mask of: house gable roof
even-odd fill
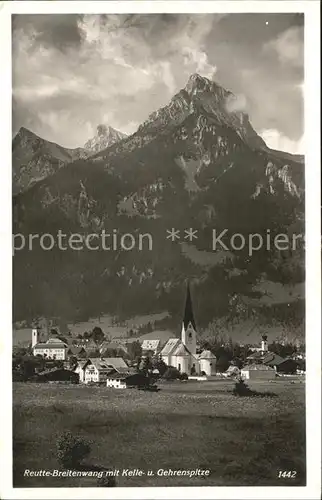
[[[240,371],[240,369],[235,365],[230,365],[226,371],[226,373],[236,373]],[[248,368],[246,367],[245,367],[246,369]]]
[[[261,351],[256,351],[252,352],[249,356],[248,355],[246,359],[252,360],[253,359],[259,359],[263,357],[261,356],[263,356]]]
[[[199,355],[198,359],[216,359],[216,356],[209,350],[205,350]]]
[[[75,355],[85,352],[86,352],[84,347],[80,346],[69,346],[68,349],[68,353]]]
[[[279,365],[285,361],[286,360],[277,354],[273,353],[268,353],[263,359],[263,363],[267,365],[274,366],[275,366]]]
[[[123,358],[89,358],[85,363],[84,367],[82,368],[84,369],[91,364],[99,371],[111,371],[111,369],[116,369],[116,370],[120,369],[129,368],[123,359]]]
[[[142,350],[143,350],[150,351],[148,350],[156,351],[160,346],[160,339],[144,339],[142,343]]]
[[[56,344],[59,343],[65,345],[66,345],[66,343],[62,341],[62,340],[57,337],[53,337],[49,338],[46,342],[48,344],[52,344],[52,343]]]
[[[115,350],[120,351],[122,350],[126,355],[127,351],[127,348],[123,345],[119,343],[115,342],[104,341],[100,346],[99,348],[100,352],[103,352],[104,350],[111,349]]]
[[[275,373],[275,370],[269,366],[261,364],[254,364],[250,365],[247,365],[245,366],[240,370],[245,371],[250,370],[250,371],[254,370],[255,371],[274,371]]]
[[[136,370],[129,367],[128,366],[127,370],[121,370],[120,372],[117,370],[113,370],[109,373],[108,374],[108,379],[116,379],[116,380],[120,379],[124,379],[130,376],[136,375],[140,375]]]
[[[56,343],[53,342],[49,343],[38,343],[32,347],[34,348],[32,349],[67,349],[67,348],[66,344],[62,343]]]
[[[76,370],[78,368],[84,369],[84,368],[86,364],[86,360],[82,361],[79,361],[75,367],[74,370]]]

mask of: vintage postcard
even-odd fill
[[[1,443],[1,499],[91,498],[193,498],[320,499],[320,362],[321,354],[320,177],[319,3],[314,1],[162,1],[75,2],[71,1],[17,1],[1,3],[1,142],[3,157],[1,195],[3,225],[1,303],[4,325],[1,342],[3,374],[3,419]]]

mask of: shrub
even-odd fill
[[[188,376],[187,373],[182,373],[180,376],[180,380],[188,380]]]
[[[247,385],[244,380],[245,379],[239,378],[236,382],[233,390],[233,394],[237,396],[248,396],[252,395],[252,391],[251,390]]]
[[[58,461],[59,461],[63,468],[77,468],[85,457],[88,456],[91,450],[90,445],[88,442],[79,437],[75,436],[70,432],[65,432],[56,440],[57,454]]]
[[[180,379],[181,375],[178,369],[174,367],[170,366],[169,366],[163,375],[163,378],[167,380],[171,380]]]

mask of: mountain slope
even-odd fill
[[[99,233],[104,230],[119,237],[126,232],[136,236],[149,232],[153,241],[153,250],[146,247],[126,251],[118,245],[110,250],[62,251],[56,248],[49,252],[38,249],[17,252],[14,266],[15,318],[24,318],[39,315],[61,315],[72,319],[108,312],[124,317],[135,314],[168,310],[173,319],[180,321],[184,284],[187,277],[193,280],[198,324],[203,327],[214,318],[233,317],[245,321],[253,318],[262,323],[276,321],[294,328],[301,322],[303,307],[302,295],[291,291],[304,281],[303,248],[290,251],[262,248],[250,255],[247,245],[239,251],[230,244],[232,234],[241,233],[247,241],[248,235],[258,233],[265,240],[268,234],[304,232],[304,166],[290,156],[271,152],[252,127],[246,114],[234,110],[232,94],[199,75],[193,75],[185,88],[176,95],[167,106],[154,113],[141,125],[136,133],[85,160],[75,161],[14,199],[14,232],[55,234],[60,229],[66,233]],[[223,241],[226,247],[213,248],[213,230],[226,232]],[[179,231],[180,239],[171,242],[167,237],[171,227]],[[290,294],[278,297],[279,284],[290,286]],[[197,231],[198,238],[189,237],[185,231],[190,228]],[[265,299],[266,293],[272,295],[270,302]]]
[[[64,148],[55,143],[43,139],[22,126],[13,140],[12,147],[13,190],[13,194],[26,190],[33,184],[43,179],[49,175],[52,175],[63,166],[83,156],[83,148],[70,149]]]
[[[87,158],[93,154],[105,149],[126,137],[126,135],[106,125],[99,125],[97,128],[97,134],[86,142],[83,148],[65,148],[55,143],[43,139],[22,126],[13,140],[12,147],[13,190],[14,195],[27,189],[34,184],[55,173],[62,167],[76,160],[83,158]]]

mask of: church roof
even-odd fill
[[[209,350],[205,350],[199,355],[199,359],[216,359],[216,356]]]
[[[167,342],[165,346],[163,348],[160,354],[162,355],[160,356],[165,356],[170,355],[173,351],[178,345],[182,341],[178,338],[170,338]]]
[[[191,354],[187,347],[180,341],[180,342],[173,352],[172,353],[173,356],[184,356],[191,355]]]
[[[188,282],[187,288],[187,292],[185,308],[183,322],[184,327],[186,330],[190,322],[195,330],[196,330],[196,326],[193,313],[192,303],[190,289],[189,283]]]

